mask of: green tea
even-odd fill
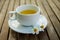
[[[36,10],[24,10],[19,13],[23,14],[35,14],[36,12]]]

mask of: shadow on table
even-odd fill
[[[46,30],[43,32],[41,32],[37,35],[30,34],[26,34],[18,33],[12,30],[10,30],[10,32],[13,38],[17,40],[19,39],[20,40],[26,40],[24,39],[29,40],[29,39],[32,40],[32,39],[34,40],[38,39],[36,40],[41,39],[42,39],[46,37],[47,36],[46,31]]]

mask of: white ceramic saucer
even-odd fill
[[[13,20],[9,19],[8,22],[10,28],[15,31],[21,33],[32,34],[33,33],[32,28],[33,27],[25,27],[21,26],[19,22],[17,20]],[[45,29],[47,25],[47,19],[42,15],[40,15],[40,20],[39,18],[40,24],[44,24],[44,28],[42,29]]]

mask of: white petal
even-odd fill
[[[38,34],[39,34],[39,30],[38,32],[35,33]]]
[[[42,29],[40,30],[44,32],[44,29]]]
[[[35,32],[32,33],[35,34]]]

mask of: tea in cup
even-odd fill
[[[30,26],[31,25],[35,25],[38,20],[39,20],[40,16],[40,8],[38,6],[30,5],[21,5],[23,6],[18,6],[15,11],[11,11],[8,13],[12,13],[15,14],[15,19],[22,25]]]

